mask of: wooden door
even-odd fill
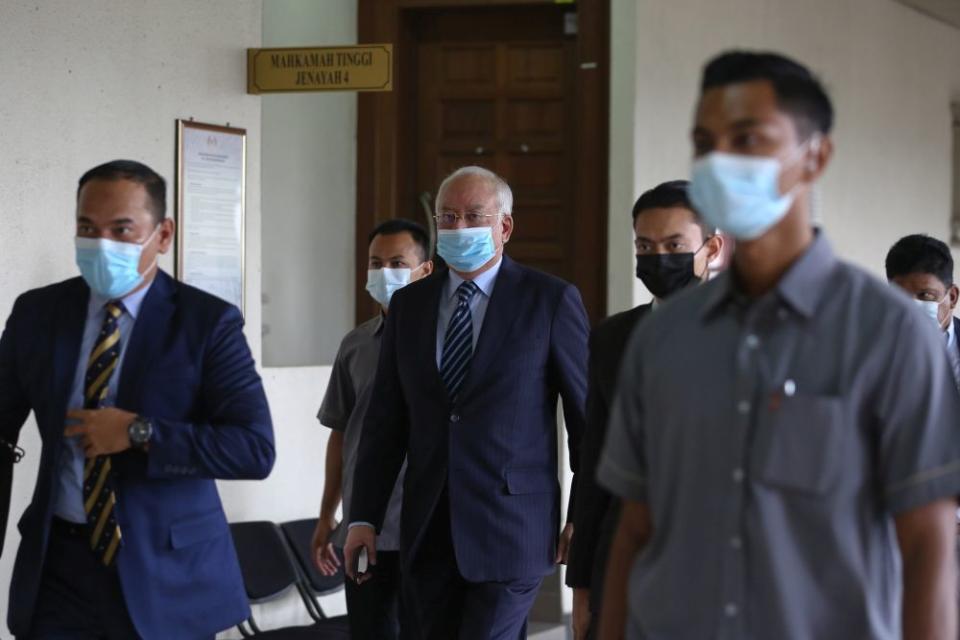
[[[374,312],[374,306],[363,293],[367,236],[376,223],[396,216],[427,223],[429,206],[442,179],[459,166],[478,164],[499,173],[510,184],[514,194],[515,231],[506,252],[520,263],[552,273],[578,286],[592,321],[605,317],[606,284],[609,16],[609,0],[584,0],[560,3],[553,0],[359,0],[359,42],[392,42],[395,52],[393,92],[360,94],[358,104],[357,211],[357,321]]]
[[[516,9],[425,12],[417,23],[417,76],[415,80],[416,148],[416,192],[434,195],[440,181],[458,167],[475,164],[493,170],[509,183],[514,193],[515,232],[506,252],[515,260],[574,282],[576,275],[573,268],[575,216],[572,179],[575,169],[572,86],[575,45],[574,35],[564,35],[564,10],[554,6],[528,8],[519,16]]]

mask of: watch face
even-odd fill
[[[150,425],[143,420],[137,419],[132,423],[131,428],[130,438],[133,443],[139,445],[145,444],[149,438],[151,432]]]

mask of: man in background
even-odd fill
[[[679,291],[708,280],[710,263],[722,252],[723,240],[704,224],[690,203],[687,180],[664,182],[641,195],[634,205],[632,214],[636,253],[636,275],[654,296],[653,301],[609,317],[593,330],[590,337],[586,413],[587,426],[581,448],[580,479],[573,516],[575,534],[572,539],[566,582],[574,591],[573,627],[575,640],[595,638],[602,598],[602,587],[609,546],[619,515],[619,503],[596,482],[596,473],[607,429],[607,423],[621,361],[628,339],[639,322],[664,301]]]
[[[369,238],[367,291],[380,306],[381,313],[357,327],[344,337],[334,363],[330,379],[318,417],[320,423],[331,429],[326,452],[325,479],[320,514],[313,537],[314,558],[318,568],[325,576],[337,573],[347,528],[338,526],[335,513],[343,500],[343,513],[349,514],[354,472],[363,423],[369,404],[378,400],[374,382],[384,324],[392,295],[406,285],[429,275],[433,270],[427,232],[418,224],[402,219],[391,219],[374,228]],[[371,579],[361,585],[349,579],[345,587],[351,637],[357,640],[393,640],[399,636],[400,565],[399,556],[400,515],[403,475],[401,470],[390,497],[382,529],[377,538],[378,562],[371,570]]]
[[[885,263],[887,279],[909,294],[942,334],[955,380],[960,386],[960,344],[957,339],[957,332],[960,322],[953,314],[960,296],[960,291],[954,282],[953,273],[954,262],[950,249],[944,242],[926,235],[915,234],[901,238],[888,252]]]

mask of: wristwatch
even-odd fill
[[[147,418],[138,415],[131,423],[128,428],[128,435],[132,448],[143,452],[150,441],[153,430],[152,422]]]

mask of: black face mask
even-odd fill
[[[663,300],[680,290],[689,286],[700,282],[694,271],[694,261],[695,253],[676,253],[672,254],[645,254],[636,256],[636,275],[656,298]]]

